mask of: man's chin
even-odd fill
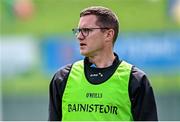
[[[83,51],[80,51],[80,54],[86,57],[88,57],[88,53]]]

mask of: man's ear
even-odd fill
[[[106,31],[106,41],[113,41],[113,38],[115,33],[113,29],[110,29]]]

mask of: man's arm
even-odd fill
[[[49,116],[48,120],[51,121],[55,121],[59,120],[59,122],[62,118],[62,98],[65,87],[67,80],[68,74],[69,76],[70,70],[72,65],[66,65],[66,66],[57,71],[51,81],[49,88]]]
[[[129,89],[129,93],[132,105],[131,108],[134,120],[141,121],[157,121],[158,119],[157,114],[157,110],[154,95],[153,90],[147,77],[145,73],[139,69],[133,66],[130,78]]]

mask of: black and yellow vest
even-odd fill
[[[115,72],[106,82],[96,85],[89,83],[86,78],[84,72],[84,63],[82,59],[81,61],[75,62],[73,65],[68,78],[65,90],[63,95],[62,102],[62,121],[72,121],[70,120],[77,121],[99,121],[120,121],[124,120],[128,121],[133,120],[131,112],[131,103],[129,98],[128,89],[129,79],[132,65],[127,63],[123,60],[121,63],[118,67]]]

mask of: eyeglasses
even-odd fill
[[[90,34],[88,33],[91,32],[95,29],[111,29],[109,28],[76,28],[72,29],[73,33],[77,36],[81,31],[81,34],[85,37],[86,37]]]

